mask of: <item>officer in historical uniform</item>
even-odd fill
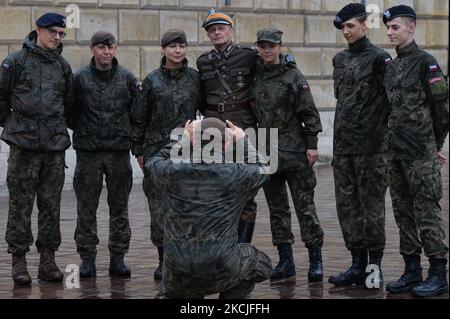
[[[392,110],[389,119],[389,156],[390,189],[395,218],[400,232],[400,251],[405,263],[405,270],[399,281],[387,284],[387,290],[394,294],[411,291],[414,296],[421,297],[435,296],[448,292],[447,273],[446,269],[448,249],[439,201],[442,197],[442,187],[441,166],[447,162],[441,151],[449,129],[449,115],[448,86],[441,70],[435,58],[418,47],[414,39],[414,33],[416,29],[416,14],[410,6],[400,5],[387,9],[382,18],[388,29],[387,34],[397,53],[397,57],[388,65],[384,82]],[[430,266],[427,279],[422,282],[421,254],[423,249],[429,260]]]
[[[142,101],[139,106],[139,111],[133,114],[135,121],[139,123],[137,130],[138,141],[136,155],[142,168],[144,163],[170,141],[171,131],[178,127],[183,127],[187,120],[194,120],[200,104],[200,80],[198,72],[189,66],[186,58],[187,48],[187,39],[184,31],[176,29],[165,31],[161,39],[161,46],[163,54],[160,67],[149,73],[143,82]],[[161,269],[163,258],[163,213],[161,205],[161,189],[153,185],[149,174],[144,172],[143,188],[148,200],[151,217],[151,241],[158,248],[159,264],[154,274],[154,279],[161,279],[162,274]]]
[[[245,298],[253,289],[255,284],[269,278],[272,271],[271,260],[266,254],[247,243],[238,243],[238,222],[243,208],[249,200],[253,198],[270,176],[266,174],[267,166],[260,163],[261,158],[248,140],[243,130],[228,122],[230,138],[224,140],[226,129],[225,123],[217,118],[206,118],[200,122],[186,123],[186,132],[180,144],[200,149],[183,155],[183,161],[173,161],[170,155],[175,144],[171,143],[146,162],[145,168],[163,194],[162,202],[164,206],[170,208],[165,211],[163,276],[157,298],[202,298],[208,294],[220,293],[219,298],[231,298],[236,299]],[[204,147],[209,135],[208,130],[215,130],[222,139],[214,153],[220,148],[222,152],[217,161],[210,161],[203,158],[198,158],[198,154],[205,154]],[[244,150],[245,157],[238,162],[225,162],[225,158],[231,158],[224,153],[230,150],[231,144],[235,144],[235,148]],[[207,135],[205,141],[205,137],[193,140],[198,131]]]
[[[250,106],[249,99],[249,89],[254,76],[258,55],[255,48],[238,45],[233,43],[233,16],[217,10],[211,9],[203,24],[209,38],[214,47],[211,51],[203,53],[197,60],[197,65],[201,78],[201,94],[202,98],[201,113],[207,117],[215,117],[224,121],[228,119],[243,129],[252,128],[256,129],[257,119]],[[239,229],[239,242],[251,242],[255,223],[257,205],[254,199],[251,199],[242,212]]]
[[[286,184],[288,183],[299,222],[302,239],[309,251],[310,267],[308,273],[308,278],[310,282],[321,281],[323,277],[321,249],[324,235],[316,211],[314,200],[314,189],[316,185],[315,173],[312,168],[318,157],[317,146],[318,139],[317,135],[322,129],[319,113],[314,103],[308,83],[296,65],[291,56],[282,54],[282,31],[274,28],[268,28],[257,31],[257,45],[261,58],[258,62],[255,80],[252,89],[252,104],[258,118],[259,128],[278,128],[278,145],[271,145],[271,136],[267,133],[267,143],[278,155],[278,169],[264,188],[265,195],[269,206],[272,236],[273,244],[277,246],[280,259],[271,277],[273,279],[281,279],[295,275],[295,266],[293,258],[292,245],[294,241],[291,224],[291,215]]]
[[[131,133],[133,124],[130,120],[130,115],[140,92],[140,84],[132,73],[120,65],[115,57],[117,49],[117,42],[113,34],[107,31],[98,31],[91,38],[90,48],[93,55],[90,64],[80,69],[75,75],[75,100],[74,109],[70,117],[70,126],[73,130],[73,146],[76,151],[77,161],[75,169],[73,184],[77,200],[77,225],[74,238],[82,261],[80,272],[80,277],[96,277],[95,263],[98,243],[96,215],[103,183],[103,177],[105,176],[110,217],[109,226],[110,275],[130,277],[130,269],[124,264],[124,254],[128,252],[131,234],[128,216],[128,200],[132,185],[132,170],[130,162],[130,149],[133,143]]]
[[[347,271],[330,277],[329,282],[337,286],[345,286],[365,283],[367,263],[377,265],[380,269],[385,243],[385,196],[388,182],[386,149],[387,127],[389,112],[389,104],[383,83],[386,66],[391,60],[390,55],[385,51],[373,45],[366,36],[367,30],[367,15],[365,5],[358,3],[350,3],[341,9],[334,20],[335,27],[340,30],[348,43],[348,49],[340,52],[333,58],[335,96],[337,100],[334,124],[333,167],[337,212],[346,248],[352,253],[352,265]],[[378,278],[382,280],[381,271]]]
[[[38,218],[38,231],[36,246],[40,256],[38,278],[44,281],[63,281],[63,274],[55,264],[55,253],[61,243],[60,224],[60,202],[65,173],[65,150],[70,147],[70,140],[64,117],[73,103],[73,80],[71,68],[66,60],[61,55],[63,47],[61,41],[65,35],[66,17],[55,13],[46,13],[36,21],[37,28],[26,37],[21,50],[11,53],[2,63],[0,69],[0,125],[4,128],[1,137],[11,148],[8,162],[7,183],[9,191],[9,212],[6,236],[8,252],[12,254],[12,278],[16,284],[30,284],[31,280],[27,269],[25,256],[33,242],[31,227],[31,216],[35,197],[37,196]]]

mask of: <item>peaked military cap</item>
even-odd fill
[[[364,5],[360,3],[350,3],[341,9],[336,16],[334,22],[333,20],[334,25],[337,29],[341,29],[342,27],[342,23],[343,23],[354,18],[361,17],[367,17],[366,9]]]
[[[58,27],[65,28],[66,26],[66,17],[62,15],[55,13],[46,13],[36,20],[36,26],[38,27],[47,28],[55,26]]]
[[[208,13],[208,15],[205,20],[202,26],[203,28],[207,29],[207,27],[213,24],[224,24],[228,25],[233,26],[233,22],[234,14],[229,14],[215,9],[211,9]]]
[[[417,18],[414,9],[409,6],[405,5],[400,5],[389,8],[383,14],[383,20],[384,24],[398,17],[409,17],[415,19]]]
[[[174,42],[177,43],[187,43],[187,40],[185,32],[181,30],[177,29],[172,29],[167,31],[163,34],[163,35],[161,39],[161,47],[164,47]]]
[[[257,42],[255,43],[259,43],[265,41],[277,44],[282,42],[282,37],[283,33],[282,31],[275,28],[264,28],[266,29],[262,29],[257,32]]]
[[[106,45],[111,45],[115,43],[116,43],[116,39],[113,34],[107,31],[99,31],[95,33],[94,34],[91,38],[91,45],[103,44]]]

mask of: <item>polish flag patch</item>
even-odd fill
[[[388,58],[386,59],[385,60],[386,65],[387,64],[391,64],[393,62],[392,58]]]
[[[434,72],[438,71],[438,66],[436,65],[430,65],[429,68],[430,72]]]
[[[309,85],[304,85],[302,86],[303,90],[304,91],[310,91],[310,89]]]

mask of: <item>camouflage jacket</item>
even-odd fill
[[[254,82],[252,86],[252,106],[257,116],[260,128],[278,128],[278,144],[269,146],[278,148],[279,164],[280,169],[295,166],[300,158],[297,153],[304,152],[308,149],[317,149],[318,134],[322,129],[319,113],[315,105],[308,83],[296,65],[291,56],[282,55],[280,64],[266,65],[260,60],[258,64]],[[273,144],[268,139],[267,143]]]
[[[237,142],[237,148],[245,147],[246,160],[255,164],[233,163],[221,164],[217,163],[207,164],[203,162],[195,165],[195,160],[185,163],[174,163],[170,158],[170,152],[174,142],[168,145],[146,162],[146,170],[164,195],[162,202],[165,212],[164,237],[164,266],[163,271],[164,283],[168,289],[181,283],[189,288],[204,291],[205,294],[214,293],[239,282],[242,265],[245,258],[238,242],[238,227],[240,215],[245,205],[269,179],[270,175],[262,174],[263,165],[257,160],[258,156],[254,147],[242,139]]]
[[[442,148],[449,129],[449,112],[448,85],[435,58],[423,50],[422,51],[414,41],[403,49],[397,49],[397,57],[388,65],[384,81],[387,91],[392,110],[389,119],[389,149],[392,160],[404,160],[425,159],[435,155]]]
[[[365,37],[355,43],[350,45],[348,49],[337,54],[333,60],[334,71],[333,73],[335,93],[337,100],[334,123],[334,154],[341,155],[371,154],[385,152],[387,147],[387,125],[389,114],[389,104],[383,82],[387,62],[391,61],[389,53],[372,45],[368,39]]]
[[[215,49],[203,53],[197,60],[197,65],[201,78],[201,90],[202,102],[201,111],[204,115],[204,109],[216,108],[219,103],[224,103],[225,106],[231,106],[237,103],[244,104],[249,101],[249,96],[250,86],[254,76],[258,54],[256,49],[231,43],[223,52],[219,52]],[[218,70],[232,92],[232,94],[226,90],[217,77],[216,70]]]
[[[134,124],[131,120],[131,113],[139,99],[140,89],[140,84],[132,73],[118,64],[118,62],[114,57],[112,70],[104,71],[98,70],[95,65],[95,61],[93,57],[90,64],[75,72],[75,101],[73,111],[68,118],[69,127],[73,129],[73,146],[75,150],[92,151],[123,151],[130,150],[132,143],[131,129]]]
[[[0,126],[4,127],[1,138],[7,143],[15,145],[24,149],[36,151],[61,151],[70,147],[70,139],[65,122],[65,117],[72,106],[73,100],[73,78],[71,69],[69,64],[61,55],[63,48],[62,44],[55,50],[51,51],[45,50],[36,44],[37,34],[34,30],[25,39],[22,50],[10,54],[2,63],[0,69]]]
[[[135,135],[137,136],[136,151],[136,156],[143,155],[147,159],[158,151],[165,145],[170,142],[170,134],[173,129],[179,127],[183,127],[188,119],[194,120],[200,103],[200,81],[198,73],[195,69],[188,67],[188,61],[184,60],[184,67],[177,69],[168,69],[164,67],[165,61],[163,57],[160,67],[148,74],[143,82],[141,103],[137,112],[133,113],[133,117],[138,124]]]

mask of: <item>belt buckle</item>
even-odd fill
[[[218,111],[219,113],[223,113],[225,111],[225,107],[224,103],[218,103]]]

